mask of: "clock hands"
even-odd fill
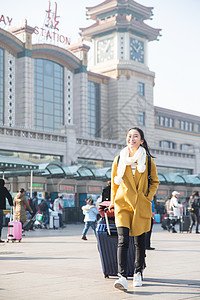
[[[133,47],[134,50],[138,53],[141,48],[141,46],[140,44],[138,48],[134,46]]]

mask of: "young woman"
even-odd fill
[[[118,155],[114,160],[112,168],[111,183],[111,202],[110,209],[114,207],[115,211],[115,219],[118,235],[118,270],[120,278],[114,282],[114,287],[125,291],[128,289],[127,278],[127,253],[129,245],[129,235],[134,236],[135,250],[135,268],[133,282],[133,287],[142,286],[142,274],[145,263],[145,232],[149,232],[151,225],[151,218],[152,214],[151,201],[158,188],[159,182],[155,164],[149,149],[142,130],[138,128],[130,128],[127,133],[126,140],[127,146],[121,150],[119,161],[118,160]],[[148,188],[148,155],[151,155],[151,178],[150,185]]]

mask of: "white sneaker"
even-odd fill
[[[114,286],[114,287],[119,289],[123,291],[127,291],[128,290],[128,286],[127,279],[125,277],[121,276],[118,280],[115,281]]]
[[[135,274],[134,273],[133,282],[133,287],[141,287],[142,285],[142,276],[140,272],[139,272]]]

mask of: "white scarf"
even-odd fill
[[[114,177],[114,181],[116,185],[120,185],[123,180],[122,178],[123,176],[127,165],[131,165],[132,167],[136,167],[139,173],[144,173],[144,172],[146,168],[145,162],[146,164],[146,151],[141,145],[132,157],[129,157],[129,153],[128,146],[125,147],[125,148],[120,151],[120,157],[118,166],[117,171],[117,176]]]

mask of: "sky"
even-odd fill
[[[145,22],[152,27],[162,29],[159,41],[154,41],[149,43],[148,52],[148,65],[151,71],[155,72],[154,105],[166,108],[200,116],[200,19],[199,15],[200,11],[200,0],[137,0],[137,2],[145,6],[153,7],[153,19]],[[57,13],[60,17],[59,30],[60,34],[71,38],[71,43],[77,42],[79,35],[79,28],[90,26],[94,22],[86,19],[86,7],[92,7],[104,1],[102,0],[57,0]],[[22,20],[26,18],[29,25],[34,27],[43,25],[45,18],[45,12],[48,8],[48,0],[36,0],[32,1],[24,0],[0,0],[0,16],[4,16],[5,20],[12,19],[11,26],[19,25]],[[0,28],[8,29],[9,27],[4,27],[4,23],[0,21]]]

